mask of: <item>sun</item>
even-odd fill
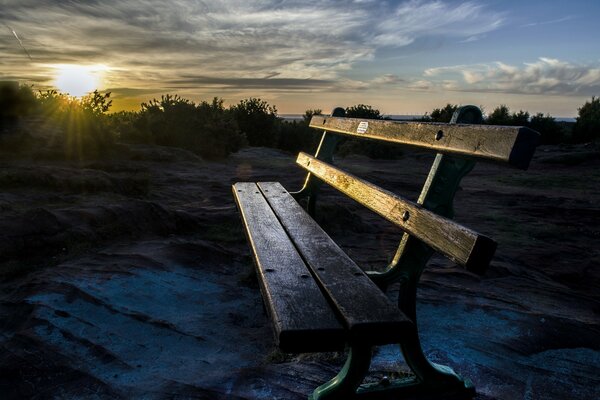
[[[97,66],[63,65],[56,66],[57,72],[55,80],[55,86],[62,92],[75,97],[81,97],[97,89],[100,83],[100,77],[99,73],[104,69]]]

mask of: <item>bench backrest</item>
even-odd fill
[[[476,160],[485,160],[505,163],[510,166],[523,169],[528,167],[538,142],[539,133],[525,127],[481,125],[482,119],[481,111],[476,106],[465,106],[456,111],[450,124],[344,118],[342,108],[335,109],[331,116],[312,116],[310,127],[325,130],[315,157],[302,153],[298,155],[297,163],[309,172],[303,190],[297,193],[297,197],[307,194],[312,197],[313,203],[321,182],[325,182],[400,227],[405,233],[387,273],[393,280],[406,273],[419,274],[435,249],[457,263],[476,273],[483,273],[494,253],[496,246],[494,241],[451,220],[453,216],[453,198],[461,179],[472,169]],[[401,144],[434,151],[438,153],[417,202],[412,202],[330,165],[339,135],[388,142],[392,144]],[[402,269],[403,259],[408,259],[409,266]]]

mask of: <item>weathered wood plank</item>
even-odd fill
[[[339,312],[349,331],[349,340],[378,345],[399,342],[403,332],[412,327],[412,323],[398,308],[337,245],[279,183],[269,183],[265,182],[258,185],[288,234],[333,304]]]
[[[443,153],[451,153],[508,163],[518,168],[527,169],[539,140],[539,133],[525,127],[460,124],[449,124],[426,122],[371,120],[322,116],[313,116],[310,123],[310,127],[357,137],[372,139],[420,147]]]
[[[447,256],[457,263],[465,266],[470,270],[476,271],[488,265],[496,249],[496,243],[491,239],[450,220],[425,209],[421,206],[347,173],[304,153],[300,153],[296,162],[315,176],[397,225],[406,232],[419,239],[437,251]]]
[[[344,347],[346,333],[295,247],[255,183],[236,183],[232,188],[252,251],[257,268],[257,273],[264,299],[273,322],[276,340],[282,351],[293,352],[333,351]]]

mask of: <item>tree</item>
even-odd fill
[[[307,110],[306,110],[303,116],[303,120],[306,125],[308,125],[312,117],[316,115],[322,115],[322,110],[320,109],[309,109]]]
[[[507,125],[521,126],[525,126],[529,125],[529,120],[530,116],[529,112],[521,110],[517,113],[513,113],[511,117],[511,122]]]
[[[274,147],[277,141],[276,133],[277,111],[276,107],[270,105],[266,102],[258,98],[250,98],[242,100],[236,105],[231,108],[240,130],[245,134],[250,146],[265,146]]]
[[[591,101],[587,101],[582,107],[578,109],[578,116],[574,125],[572,138],[574,142],[578,143],[587,142],[600,138],[600,98],[592,97]]]
[[[136,129],[132,131],[128,131],[125,140],[134,141],[151,141],[160,145],[181,147],[194,152],[208,159],[216,159],[223,158],[238,150],[246,143],[245,137],[240,131],[231,110],[226,110],[223,105],[223,100],[216,97],[210,102],[203,101],[197,105],[193,102],[177,95],[163,95],[160,100],[154,99],[147,103],[142,103],[142,108],[137,119],[131,122]],[[123,115],[123,119],[127,120],[131,116]]]
[[[433,122],[438,122],[449,123],[454,113],[458,109],[458,105],[454,105],[449,103],[441,109],[437,108],[432,111],[428,119]]]
[[[81,105],[83,109],[96,115],[100,115],[105,113],[109,110],[112,105],[112,100],[109,100],[112,92],[108,92],[102,95],[98,90],[94,90],[94,92],[82,98]]]
[[[18,119],[31,114],[36,105],[36,99],[30,86],[20,85],[16,82],[0,82],[0,135],[5,130],[11,130],[16,126]]]
[[[541,144],[556,144],[560,143],[564,141],[564,132],[561,126],[556,122],[554,117],[550,116],[549,114],[545,115],[541,113],[537,113],[539,114],[534,115],[529,122],[528,126],[532,129],[540,133],[541,137]]]
[[[512,125],[512,120],[509,108],[505,105],[500,105],[493,110],[491,114],[487,118],[487,123],[491,125]]]
[[[381,112],[377,109],[373,109],[371,105],[359,104],[351,107],[346,108],[345,113],[346,111],[346,117],[351,118],[377,119],[382,119]]]

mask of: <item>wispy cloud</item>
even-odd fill
[[[575,19],[577,17],[572,15],[571,15],[560,18],[551,20],[533,22],[522,25],[522,27],[532,27],[544,25],[554,24],[564,22]]]
[[[114,68],[106,83],[108,87],[150,88],[203,86],[247,89],[261,87],[270,90],[325,90],[328,86],[364,88],[364,83],[343,78],[344,74],[358,62],[372,60],[379,49],[404,47],[423,37],[451,38],[467,41],[500,27],[506,16],[474,1],[455,2],[415,0],[400,2],[355,1],[351,6],[339,0],[305,1],[261,1],[226,0],[203,1],[174,0],[169,2],[154,0],[68,2],[31,0],[5,0],[0,15],[0,22],[7,24],[19,32],[23,45],[28,48],[35,62],[28,62],[17,42],[7,34],[0,37],[0,49],[4,57],[0,64],[0,77],[20,75],[22,79],[38,79],[49,71],[46,65],[59,63],[108,64]],[[400,78],[388,74],[374,79],[374,83],[395,84]]]
[[[431,68],[424,71],[424,75],[437,86],[444,86],[448,89],[461,91],[524,94],[569,95],[597,95],[600,91],[600,65],[587,65],[577,64],[550,58],[539,58],[537,61],[520,65],[511,65],[500,62],[485,64],[460,65]]]

